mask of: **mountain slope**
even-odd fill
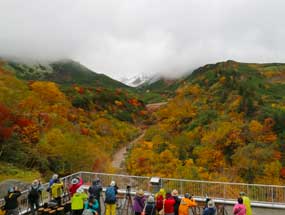
[[[70,60],[65,60],[63,61],[59,61],[47,64],[28,64],[8,61],[7,67],[14,70],[17,77],[26,80],[44,80],[56,82],[56,83],[66,85],[77,84],[87,86],[99,87],[112,88],[123,88],[130,89],[130,87],[103,74],[99,74],[94,72],[77,62]]]
[[[0,178],[6,178],[7,174],[16,177],[27,177],[20,172],[17,175],[18,170],[30,171],[34,175],[39,172],[44,176],[49,176],[53,172],[64,175],[81,170],[92,171],[112,171],[111,162],[112,154],[137,136],[140,131],[134,124],[129,122],[135,121],[138,115],[144,113],[144,105],[121,89],[114,90],[99,88],[72,86],[68,87],[66,91],[62,91],[56,83],[49,81],[27,81],[19,79],[15,76],[15,71],[8,70],[6,62],[0,62],[0,164],[4,166],[9,166],[11,172],[0,167]],[[89,106],[80,106],[86,102],[86,98]]]
[[[132,174],[141,175],[150,175],[154,172],[158,175],[164,177],[175,177],[184,178],[258,183],[283,184],[285,177],[285,82],[285,64],[250,64],[228,61],[204,66],[196,70],[189,76],[184,78],[176,92],[175,97],[163,108],[153,115],[157,123],[146,131],[145,139],[132,150],[129,156],[127,164],[128,171]]]

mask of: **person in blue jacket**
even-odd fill
[[[216,210],[214,201],[210,199],[209,199],[207,203],[207,207],[204,209],[203,214],[204,215],[214,215],[216,214]]]

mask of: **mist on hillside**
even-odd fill
[[[157,0],[135,1],[127,0],[123,1],[109,0],[103,2],[90,0],[82,1],[59,0],[54,3],[47,1],[30,0],[28,3],[20,0],[0,1],[0,21],[1,31],[0,38],[1,56],[29,61],[52,61],[65,58],[72,59],[80,62],[98,73],[104,73],[116,79],[121,79],[142,74],[149,76],[160,74],[172,78],[191,71],[201,65],[229,59],[246,62],[285,62],[285,42],[284,44],[285,29],[281,27],[285,24],[283,9],[285,5],[285,1],[277,0],[273,2],[262,0],[254,0],[250,1],[242,0],[229,1],[225,0],[189,0],[167,1]]]

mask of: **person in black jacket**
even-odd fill
[[[35,213],[35,209],[37,210],[39,207],[39,203],[41,196],[41,192],[42,194],[43,187],[40,182],[39,180],[34,180],[30,187],[28,197],[28,201],[30,206],[31,212],[34,215]]]
[[[101,203],[100,198],[102,190],[102,186],[101,182],[99,178],[96,178],[92,183],[92,185],[93,186],[89,187],[88,191],[90,195],[94,196],[97,201],[98,201],[99,207],[97,210],[98,214],[99,215],[101,214]]]
[[[147,200],[147,201],[144,211],[145,211],[145,215],[155,215],[156,213],[155,203],[154,198],[153,196],[149,196]]]
[[[174,208],[174,214],[177,215],[178,215],[179,207],[181,200],[178,195],[178,192],[175,188],[172,192],[172,195],[175,201]]]
[[[8,188],[8,194],[4,197],[5,203],[4,208],[6,211],[6,215],[17,215],[19,214],[18,207],[18,202],[17,200],[21,193],[17,188],[18,187]]]

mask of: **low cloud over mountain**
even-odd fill
[[[117,79],[134,76],[138,74],[152,75],[156,73],[162,73],[171,77],[179,75],[204,64],[230,59],[246,62],[260,62],[285,61],[285,29],[284,8],[285,2],[281,0],[270,1],[260,0],[235,0],[231,1],[223,0],[180,0],[176,1],[164,0],[152,0],[140,1],[126,0],[122,1],[112,0],[101,1],[87,0],[60,0],[54,1],[32,0],[28,1],[16,0],[0,1],[0,24],[1,28],[0,41],[0,55],[15,58],[25,58],[44,61],[65,58],[74,58],[95,71],[109,75]]]

